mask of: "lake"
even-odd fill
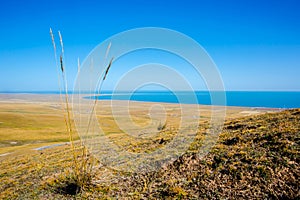
[[[138,91],[133,93],[119,92],[112,93],[111,91],[105,91],[97,98],[100,100],[129,100],[133,101],[154,102],[174,103],[193,104],[198,103],[196,104],[212,105],[211,93],[207,91],[185,92],[156,91]],[[231,106],[255,107],[278,108],[300,108],[300,92],[269,92],[231,91],[225,92],[226,96],[226,104],[224,105]],[[94,99],[96,97],[90,97]]]

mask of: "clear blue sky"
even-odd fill
[[[64,40],[66,56],[66,62],[70,86],[73,83],[77,68],[76,64],[78,56],[82,61],[96,45],[110,36],[125,30],[140,27],[164,27],[179,31],[193,38],[201,44],[211,56],[217,65],[223,78],[226,90],[295,90],[300,91],[300,0],[272,0],[268,1],[232,0],[219,1],[215,0],[187,0],[183,1],[165,0],[158,0],[144,1],[138,0],[82,1],[44,0],[46,1],[31,0],[21,1],[12,0],[0,2],[0,91],[19,91],[58,90],[57,77],[53,55],[53,51],[49,34],[49,28],[52,27],[54,31],[61,30]]]

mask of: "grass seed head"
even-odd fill
[[[105,74],[103,78],[103,80],[105,80],[111,66],[113,61],[114,57],[110,60],[110,62],[106,70]]]
[[[109,53],[111,46],[111,41],[108,46],[106,51],[105,58],[106,59]]]
[[[60,57],[60,64],[62,73],[64,73],[64,71],[63,58],[61,54]]]
[[[55,52],[56,50],[56,46],[54,37],[51,27],[50,30],[50,34],[53,46],[54,50]]]
[[[60,40],[61,50],[62,50],[62,54],[64,54],[64,48],[62,36],[59,30],[58,32]]]

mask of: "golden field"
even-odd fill
[[[205,134],[211,115],[211,106],[200,106],[199,128],[195,140],[191,145],[188,151],[172,163],[154,172],[132,173],[119,172],[104,166],[96,161],[93,166],[93,175],[91,184],[79,193],[72,194],[72,189],[63,187],[67,180],[72,175],[72,152],[59,99],[58,95],[8,94],[0,94],[0,199],[116,199],[187,199],[210,198],[299,198],[299,148],[300,126],[300,110],[278,110],[230,107],[226,107],[226,119],[223,130],[216,144],[208,155],[202,158],[197,157],[197,149],[201,148],[201,141]],[[107,102],[97,102],[96,112],[98,121],[107,135],[113,142],[131,152],[146,152],[161,147],[173,139],[179,126],[180,107],[175,104],[164,104],[165,114],[164,128],[149,140],[133,139],[120,129],[112,116],[111,105]],[[148,125],[155,124],[151,128],[161,126],[159,120],[153,121],[148,114],[156,115],[157,119],[163,117],[157,113],[159,109],[155,110],[154,103],[131,102],[130,121],[121,121],[122,126],[127,126],[128,130],[140,136],[147,133]],[[120,101],[117,115],[121,119],[126,118]],[[75,154],[80,158],[79,136],[75,137],[77,147]],[[143,129],[131,128],[129,123],[134,123],[141,127],[145,127],[145,132],[138,132]],[[194,109],[191,104],[184,109]],[[38,150],[37,148],[48,146],[50,147]]]

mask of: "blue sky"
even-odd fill
[[[0,24],[0,91],[24,91],[57,90],[58,86],[53,51],[49,34],[49,28],[52,27],[54,31],[61,30],[64,39],[66,62],[69,82],[71,88],[77,71],[77,57],[83,60],[95,46],[110,36],[129,29],[141,27],[163,27],[176,30],[193,38],[205,48],[217,65],[221,74],[227,90],[295,90],[300,91],[300,83],[299,79],[300,71],[300,1],[294,0],[250,1],[232,0],[216,1],[188,0],[184,1],[162,0],[141,1],[137,0],[118,1],[114,0],[108,1],[67,1],[49,0],[42,1],[34,0],[20,1],[13,0],[9,1],[1,1]]]

